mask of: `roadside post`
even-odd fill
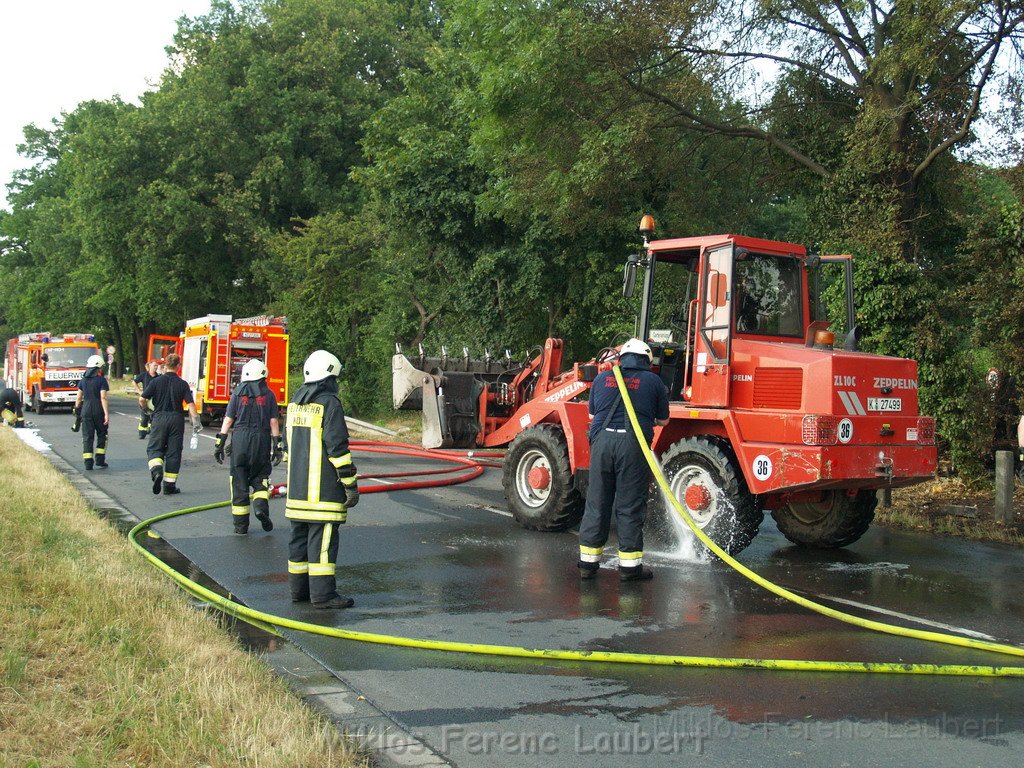
[[[995,477],[996,481],[994,514],[997,522],[1008,524],[1013,521],[1014,460],[1013,451],[1001,450],[996,452],[996,466]]]

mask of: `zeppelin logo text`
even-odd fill
[[[900,389],[912,389],[916,390],[918,386],[916,379],[881,377],[874,377],[874,387],[879,389],[883,388]]]

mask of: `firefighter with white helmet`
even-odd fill
[[[108,394],[109,384],[103,375],[102,368],[105,360],[99,355],[93,354],[86,362],[87,369],[78,384],[78,392],[74,408],[75,420],[74,431],[81,429],[83,444],[83,461],[86,470],[107,467],[106,455],[109,420]]]
[[[590,579],[596,576],[604,546],[608,539],[612,512],[616,515],[618,542],[619,575],[622,581],[646,580],[652,577],[652,570],[643,566],[643,532],[650,472],[644,453],[631,427],[613,371],[605,371],[596,376],[589,397],[591,460],[585,512],[579,530],[579,567],[581,578]],[[653,355],[649,345],[634,337],[622,345],[619,355],[619,366],[647,444],[652,442],[654,426],[668,424],[668,392],[660,377],[649,370]]]
[[[338,526],[345,523],[348,509],[356,504],[359,498],[356,470],[349,449],[349,437],[343,409],[337,394],[337,381],[342,365],[336,356],[324,350],[317,350],[308,357],[303,366],[304,384],[295,394],[287,409],[288,483],[286,514],[292,525],[288,566],[292,602],[310,601],[315,608],[338,609],[352,607],[354,600],[338,595],[335,576],[338,547]]]
[[[261,359],[251,359],[242,368],[240,382],[231,395],[221,429],[215,440],[214,457],[218,464],[223,464],[228,435],[234,426],[230,458],[231,506],[234,534],[247,534],[249,526],[250,505],[265,532],[273,529],[269,507],[269,480],[273,465],[279,464],[283,456],[283,449],[279,423],[279,407],[275,396],[266,383],[268,369]]]

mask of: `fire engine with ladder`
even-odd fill
[[[639,269],[644,271],[637,332],[654,350],[653,368],[669,390],[670,422],[655,430],[653,445],[674,494],[707,534],[730,553],[740,552],[756,536],[767,510],[787,539],[808,547],[842,547],[862,537],[873,519],[878,488],[908,486],[933,477],[937,459],[934,418],[919,415],[916,362],[857,351],[851,256],[815,256],[799,245],[729,234],[653,240],[654,218],[645,215],[641,227],[645,248],[626,259],[623,295],[632,298]],[[564,363],[562,339],[548,338],[537,356],[521,362],[505,357],[457,355],[396,354],[393,358],[394,407],[422,410],[424,447],[506,447],[503,484],[510,512],[523,527],[538,530],[564,530],[581,519],[589,464],[587,395],[597,373],[613,366],[618,348],[610,345],[586,363]]]
[[[262,359],[268,368],[267,384],[274,393],[279,403],[287,403],[288,381],[289,338],[286,318],[281,316],[262,316],[234,319],[229,315],[207,315],[187,322],[184,330],[177,336],[151,334],[147,359],[163,362],[169,352],[176,352],[182,359],[180,375],[191,387],[201,422],[206,427],[224,416],[231,393],[240,380],[242,366],[251,359]]]
[[[17,391],[25,407],[40,414],[53,407],[72,407],[77,397],[78,383],[85,371],[88,357],[100,354],[94,335],[86,333],[52,334],[48,332],[21,333],[18,337],[8,341],[5,358],[4,375],[7,386]]]

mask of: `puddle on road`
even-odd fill
[[[887,562],[888,561],[879,561],[881,562],[861,563],[832,563],[827,566],[828,571],[839,572],[891,571],[893,572],[909,570],[910,566],[909,564]]]

